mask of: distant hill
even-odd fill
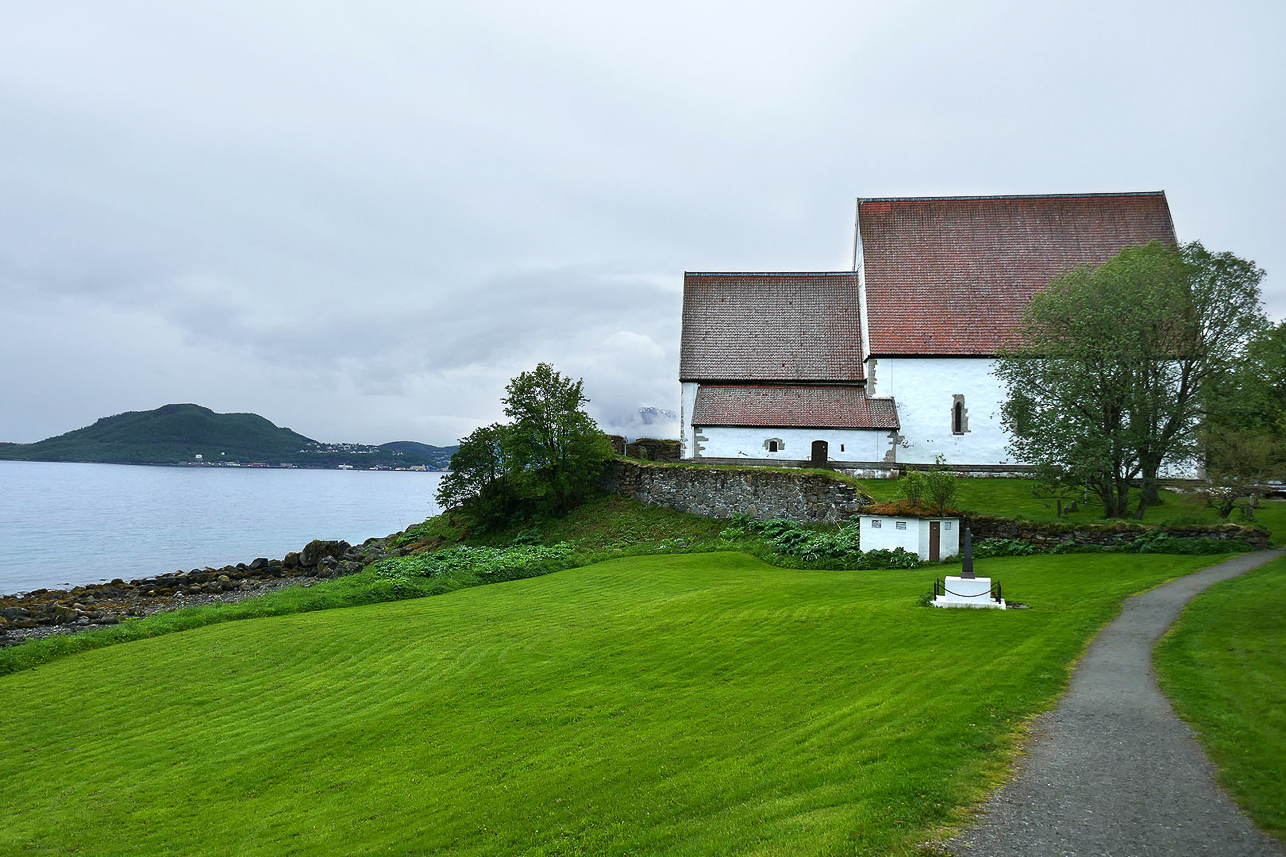
[[[396,441],[379,445],[380,449],[403,457],[416,463],[423,462],[444,470],[449,464],[451,457],[459,446],[439,447],[412,441]]]
[[[93,425],[31,444],[0,444],[0,459],[19,460],[151,464],[203,463],[216,464],[231,462],[323,467],[349,464],[355,467],[424,465],[438,468],[446,466],[455,447],[436,447],[403,440],[381,446],[345,443],[323,444],[252,413],[220,414],[194,404],[170,404],[151,411],[129,412],[99,419]]]

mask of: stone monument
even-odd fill
[[[949,576],[940,582],[935,581],[935,588],[933,606],[944,608],[975,608],[1006,609],[1006,603],[1001,596],[999,584],[995,585],[993,594],[992,578],[977,577],[973,566],[971,529],[966,528],[964,535],[964,544],[961,575],[957,577]]]

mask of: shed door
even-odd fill
[[[811,465],[814,467],[826,467],[828,459],[828,445],[827,441],[821,440],[814,440],[811,445]]]
[[[929,561],[936,561],[940,560],[941,527],[941,522],[937,521],[931,521],[929,529]]]

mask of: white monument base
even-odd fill
[[[944,582],[945,594],[939,595],[932,602],[933,606],[944,608],[974,608],[1007,609],[1004,600],[996,601],[991,599],[990,594],[992,583],[990,578],[979,577],[971,579],[956,577],[946,577]]]

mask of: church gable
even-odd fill
[[[687,273],[685,277],[680,366],[680,380],[785,382],[796,381],[859,382],[864,377],[859,305],[858,275],[853,272],[831,273]]]
[[[858,223],[870,356],[899,355],[992,356],[1011,343],[1013,334],[1031,297],[1059,275],[1079,265],[1098,266],[1127,246],[1142,245],[1154,240],[1173,245],[1177,241],[1164,192],[1144,193],[1028,196],[867,199],[858,201]]]

